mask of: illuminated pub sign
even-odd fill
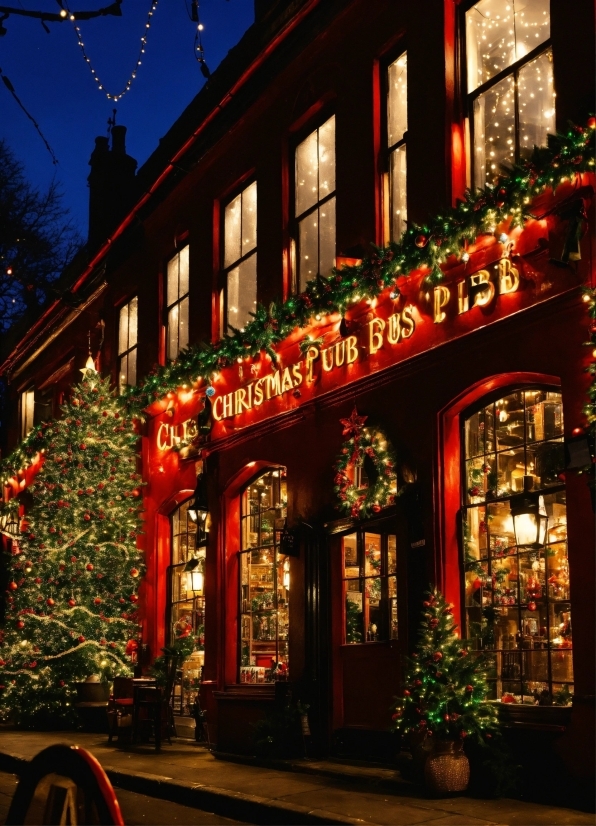
[[[313,323],[311,328],[296,330],[277,347],[277,362],[265,354],[241,360],[214,376],[211,401],[212,439],[226,437],[247,426],[299,408],[308,401],[386,368],[391,368],[408,359],[578,285],[578,277],[572,271],[544,263],[539,272],[521,256],[485,260],[495,251],[493,245],[475,256],[477,266],[470,273],[459,263],[438,285],[426,286],[422,273],[401,281],[399,296],[386,290],[378,299],[357,304],[346,312],[344,324],[337,313]],[[159,423],[156,432],[156,446],[161,452],[191,441],[196,431],[193,419],[202,405],[203,393],[199,387],[199,397],[193,396],[192,410],[187,403],[180,405],[173,421]]]

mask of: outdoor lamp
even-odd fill
[[[516,543],[520,547],[540,548],[544,546],[548,518],[544,509],[543,499],[536,494],[527,492],[511,498],[511,513]]]
[[[201,526],[204,531],[208,531],[208,517],[207,482],[205,473],[202,473],[197,479],[197,483],[193,499],[188,508],[188,514],[191,520]]]
[[[186,574],[187,590],[191,590],[195,593],[202,593],[204,585],[204,576],[203,571],[199,568],[200,560],[197,558],[193,558],[186,563],[184,570]]]

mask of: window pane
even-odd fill
[[[388,535],[387,540],[388,546],[387,569],[387,574],[395,574],[397,571],[397,560],[396,537],[395,535]]]
[[[537,391],[526,391],[526,410],[528,441],[541,441],[563,435],[562,422],[562,406],[560,394]]]
[[[124,355],[120,360],[119,381],[119,391],[121,394],[126,387],[128,383],[128,355]]]
[[[178,351],[185,350],[188,346],[189,338],[189,298],[185,297],[179,304],[179,330]]]
[[[336,229],[335,198],[332,198],[319,208],[319,263],[318,270],[321,275],[329,275],[332,269],[335,265],[336,241]]]
[[[403,145],[391,153],[390,162],[390,192],[391,214],[391,236],[394,241],[398,241],[406,228],[407,212],[407,204],[406,200],[407,190],[406,146]]]
[[[550,36],[549,0],[481,0],[466,13],[466,36],[468,91],[472,91],[527,54],[538,46]]]
[[[135,386],[137,382],[137,348],[135,347],[129,351],[128,358],[128,364],[127,381],[130,386]]]
[[[299,286],[301,291],[304,290],[307,282],[316,276],[318,269],[318,210],[316,210],[299,223]]]
[[[405,53],[389,66],[388,73],[388,146],[390,147],[402,139],[407,129],[407,57]]]
[[[360,568],[358,554],[357,534],[352,534],[347,536],[343,537],[342,541],[344,554],[344,576],[347,578],[357,578],[360,574]]]
[[[243,256],[247,254],[257,246],[257,184],[254,182],[242,192],[242,236],[241,251]]]
[[[318,199],[318,152],[317,129],[298,145],[296,151],[296,165],[295,212],[297,216],[301,214],[316,203]]]
[[[167,306],[169,306],[178,300],[179,294],[178,283],[179,261],[178,255],[176,255],[168,262],[167,273]]]
[[[365,576],[379,576],[381,573],[381,536],[377,534],[365,533],[364,538],[365,560]]]
[[[224,267],[230,266],[234,261],[238,260],[241,256],[241,195],[237,195],[225,208],[224,227]]]
[[[179,252],[179,297],[186,295],[189,291],[189,246],[187,245]]]
[[[397,600],[397,582],[396,577],[388,577],[388,596],[389,618],[389,639],[398,639],[398,623]]]
[[[179,350],[178,345],[178,332],[179,310],[179,305],[175,304],[168,313],[168,343],[168,359],[174,360],[178,354]]]
[[[333,116],[320,127],[318,131],[318,158],[319,166],[318,177],[319,181],[318,186],[318,200],[322,200],[335,190],[335,117]]]
[[[363,601],[362,584],[361,580],[345,580],[345,587],[346,632],[346,643],[350,644],[363,642]]]
[[[134,297],[129,303],[128,340],[128,347],[132,347],[137,344],[138,340],[138,297]]]
[[[515,117],[514,84],[513,76],[508,76],[474,101],[474,182],[476,187],[481,188],[492,183],[499,174],[501,164],[513,165],[515,161]]]
[[[128,336],[129,314],[129,310],[130,304],[127,304],[120,309],[119,320],[119,331],[118,352],[121,353],[125,352],[128,348]]]
[[[227,286],[227,323],[230,328],[242,329],[252,318],[250,314],[255,312],[257,295],[256,266],[257,257],[256,253],[228,273]]]
[[[547,144],[547,134],[555,132],[555,101],[552,60],[552,52],[550,49],[523,67],[519,73],[518,87],[520,143],[520,153],[522,157],[527,157],[532,151],[535,146],[543,146]]]

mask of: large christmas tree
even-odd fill
[[[125,419],[120,402],[110,389],[110,381],[87,369],[81,383],[74,388],[69,402],[63,406],[61,418],[40,426],[28,441],[29,451],[43,450],[44,463],[29,489],[29,502],[18,540],[12,544],[5,625],[0,637],[0,714],[5,718],[29,726],[74,720],[75,683],[97,673],[103,678],[131,673],[127,644],[137,636],[137,589],[143,571],[142,556],[137,547],[141,505],[140,477],[136,470],[138,436],[130,419]]]
[[[393,728],[402,734],[413,732],[430,735],[440,739],[458,739],[472,735],[480,737],[492,736],[498,725],[497,711],[494,705],[487,702],[488,687],[486,677],[489,662],[477,652],[471,652],[457,634],[451,607],[438,590],[432,589],[425,600],[417,648],[408,662],[403,693],[395,702],[393,717]]]

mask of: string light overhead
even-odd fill
[[[147,44],[148,31],[151,27],[152,17],[158,4],[158,0],[152,0],[151,6],[148,12],[143,35],[140,40],[140,50],[134,67],[129,77],[121,91],[115,94],[107,91],[104,86],[86,51],[81,30],[76,21],[75,15],[71,14],[67,7],[63,9],[73,23],[73,27],[77,36],[78,43],[84,58],[97,85],[97,88],[105,94],[108,100],[118,102],[130,89],[133,82],[136,78],[139,67],[142,65],[142,60]]]

